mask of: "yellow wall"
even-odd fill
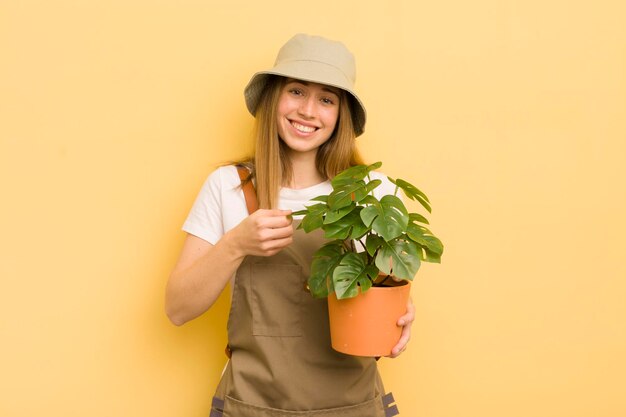
[[[216,164],[246,154],[252,121],[243,104],[242,89],[253,71],[270,66],[279,46],[295,32],[308,32],[342,40],[357,54],[358,86],[369,110],[368,130],[359,142],[368,161],[383,160],[385,172],[414,181],[429,194],[434,206],[433,227],[447,245],[443,265],[423,267],[412,290],[418,313],[410,348],[400,359],[381,361],[387,387],[393,390],[404,417],[616,417],[626,415],[626,268],[624,260],[626,225],[626,8],[620,0],[574,1],[503,0],[451,1],[270,1],[25,0],[0,2],[0,382],[0,416],[205,416],[223,363],[227,304],[224,296],[214,310],[180,329],[168,323],[163,311],[164,284],[184,239],[180,227],[203,180]]]

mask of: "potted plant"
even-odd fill
[[[443,243],[425,226],[429,222],[423,215],[409,212],[397,194],[401,189],[407,197],[418,202],[430,213],[431,209],[427,196],[413,185],[401,179],[388,178],[396,187],[394,195],[386,195],[379,199],[374,196],[373,190],[383,182],[379,179],[372,179],[370,173],[380,167],[382,163],[353,166],[335,176],[331,182],[333,190],[330,194],[313,198],[318,201],[293,215],[304,215],[299,226],[307,233],[321,228],[329,241],[314,253],[308,285],[312,295],[319,298],[328,297],[332,345],[335,350],[361,356],[386,356],[398,340],[401,330],[396,324],[399,317],[404,314],[409,295],[409,282],[413,280],[422,262],[440,262],[443,251]],[[379,297],[389,300],[391,304],[386,306],[377,305]],[[362,347],[353,337],[361,337],[365,339]],[[377,324],[383,324],[385,329],[377,330],[373,328]],[[342,312],[348,316],[343,318],[334,316]],[[364,314],[360,323],[358,314]],[[373,301],[374,305],[361,306]]]

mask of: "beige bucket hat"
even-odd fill
[[[354,56],[341,42],[333,41],[322,37],[303,34],[298,34],[293,37],[280,49],[273,68],[255,73],[244,90],[244,94],[248,110],[254,117],[262,92],[271,74],[328,85],[345,90],[353,100],[351,106],[353,123],[356,137],[363,133],[366,120],[366,109],[354,90],[354,85],[356,77],[356,69]]]

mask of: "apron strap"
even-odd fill
[[[251,175],[249,171],[245,168],[241,166],[237,166],[237,170],[241,181],[248,214],[251,214],[258,210],[258,201],[255,188],[252,182]]]
[[[255,188],[252,181],[250,172],[245,167],[241,166],[237,166],[237,171],[240,179],[248,213],[251,214],[258,210],[258,201]],[[232,352],[230,347],[227,343],[225,350],[226,356],[230,359],[232,356]],[[213,415],[209,417],[217,417]]]

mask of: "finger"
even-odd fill
[[[257,225],[262,228],[277,228],[282,227],[291,226],[292,222],[291,215],[281,214],[283,215],[273,215],[259,216]]]
[[[412,303],[411,303],[407,305],[407,312],[402,316],[398,319],[397,325],[400,326],[405,326],[412,323],[415,319],[415,309]]]
[[[293,240],[291,237],[280,239],[276,239],[266,243],[263,247],[264,254],[267,256],[273,255],[291,244]]]
[[[267,209],[262,211],[262,215],[269,217],[285,217],[289,219],[292,217],[292,210],[272,209]]]
[[[263,232],[263,236],[264,240],[272,240],[281,239],[293,236],[294,232],[293,228],[289,224],[288,226],[276,228],[267,229]]]
[[[403,353],[405,349],[397,350],[394,349],[391,354],[386,357],[392,358],[397,358],[401,354]]]
[[[399,318],[397,322],[397,325],[401,327],[411,324],[414,320],[414,316],[415,315],[408,313]]]
[[[391,353],[390,357],[396,357],[405,350],[410,339],[410,327],[406,326],[408,327],[404,327],[402,333],[401,337],[396,345],[392,350]]]
[[[264,228],[253,230],[245,237],[246,241],[245,243],[254,247],[262,252],[273,249],[282,243],[278,242],[277,244],[276,240],[287,239],[291,239],[294,233],[293,227],[289,225],[281,228]],[[287,243],[290,244],[291,240]]]

